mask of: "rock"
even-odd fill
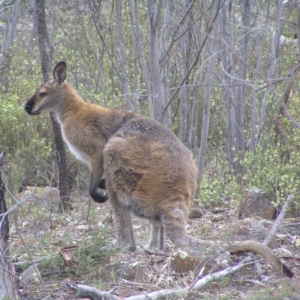
[[[17,195],[17,197],[20,201],[24,201],[24,200],[32,202],[38,202],[42,200],[54,202],[58,202],[59,200],[59,190],[56,188],[47,186],[43,188],[41,187],[35,187],[27,186],[25,191],[24,191]]]
[[[202,275],[206,275],[211,272],[223,269],[230,265],[231,258],[226,251],[223,251],[216,256],[214,252],[213,258],[211,255],[211,245],[203,252],[193,252],[185,250],[177,250],[170,258],[170,266],[171,270],[177,273],[186,273],[192,271],[196,271]]]
[[[170,267],[174,272],[179,273],[190,272],[188,271],[194,270],[198,267],[202,259],[201,258],[198,254],[185,251],[178,250],[171,256],[170,261]]]
[[[257,189],[252,189],[243,201],[240,207],[239,212],[239,219],[244,219],[250,217],[259,217],[265,219],[273,219],[276,212],[276,210],[272,203],[272,200],[270,196],[266,193],[261,190]]]
[[[21,285],[25,285],[25,286],[29,283],[34,280],[39,281],[40,274],[35,273],[40,271],[38,269],[38,264],[35,264],[35,266],[33,265],[30,266],[22,272],[20,276],[19,275],[20,283]]]

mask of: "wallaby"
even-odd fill
[[[27,102],[25,108],[28,114],[35,115],[45,112],[54,112],[61,127],[63,139],[67,144],[72,154],[81,161],[89,166],[90,172],[89,192],[94,201],[102,203],[107,198],[97,192],[97,187],[106,188],[113,211],[118,234],[117,241],[120,246],[124,246],[131,250],[135,250],[135,244],[131,217],[131,213],[143,218],[149,219],[151,226],[151,232],[148,247],[164,249],[164,231],[177,247],[185,246],[194,248],[198,241],[188,235],[185,228],[190,205],[194,198],[197,184],[197,168],[193,160],[191,153],[175,135],[172,131],[153,119],[139,115],[130,111],[125,111],[108,108],[85,102],[76,91],[66,80],[66,62],[58,62],[53,71],[53,80],[41,86]],[[261,249],[255,250],[257,243],[248,250],[261,254]],[[244,246],[240,247],[236,245],[234,251],[247,251]],[[278,270],[282,269],[282,265],[278,262],[274,265]]]
[[[180,246],[188,243],[190,239],[186,232],[185,226],[187,221],[188,212],[191,202],[194,198],[197,182],[197,168],[193,160],[191,153],[170,130],[151,118],[141,116],[130,111],[125,111],[108,108],[84,102],[73,87],[66,82],[66,66],[65,62],[59,62],[53,70],[53,80],[41,86],[25,105],[25,110],[31,115],[36,115],[42,112],[53,112],[61,127],[62,135],[70,150],[78,159],[89,166],[90,174],[89,193],[96,202],[103,202],[107,199],[97,192],[98,185],[106,188],[113,211],[118,233],[118,244],[128,246],[131,250],[135,250],[135,245],[131,220],[131,212],[141,217],[148,218],[151,224],[151,233],[148,247],[157,247],[161,249],[164,247],[164,229],[175,245]],[[105,172],[105,181],[101,178]]]

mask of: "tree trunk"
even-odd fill
[[[17,28],[17,22],[19,18],[21,2],[21,0],[17,0],[11,9],[11,14],[7,17],[7,21],[5,27],[5,31],[3,39],[1,42],[1,46],[0,67],[0,78],[1,84],[5,87],[6,91],[10,82],[9,77],[9,71],[11,67],[12,63],[13,53],[13,47],[15,39]]]
[[[71,208],[70,197],[70,190],[69,186],[67,170],[66,161],[66,157],[64,144],[61,133],[60,126],[55,119],[54,115],[50,114],[53,127],[56,149],[57,159],[58,163],[59,177],[60,205],[60,210],[67,210]],[[44,0],[36,0],[37,27],[38,31],[38,37],[40,53],[41,65],[44,83],[49,81],[49,68],[51,64],[50,52],[47,50],[50,44],[49,42],[46,23],[45,12],[45,5]]]
[[[0,300],[9,299],[18,299],[15,279],[13,267],[8,247],[9,245],[8,241],[9,237],[9,224],[5,199],[4,196],[5,187],[2,181],[1,169],[0,172]],[[0,170],[2,164],[3,166],[3,160],[5,153],[4,151],[0,156]]]
[[[234,122],[234,95],[233,90],[229,87],[233,86],[233,76],[231,75],[234,65],[234,59],[232,53],[226,50],[221,43],[220,45],[221,49],[220,53],[221,55],[222,65],[225,71],[224,74],[224,78],[225,84],[222,85],[225,91],[225,95],[227,112],[227,119],[226,142],[226,146],[228,165],[231,172],[232,170],[235,155],[234,142],[235,133],[234,131],[235,127],[233,126]],[[220,32],[222,36],[231,47],[235,43],[233,42],[234,38],[233,31],[234,25],[232,22],[233,17],[232,10],[232,5],[228,5],[228,9],[223,9],[221,13],[220,20],[221,25],[220,28]]]
[[[149,63],[150,67],[150,75],[152,86],[152,97],[154,105],[153,106],[154,110],[153,115],[155,119],[164,124],[164,120],[165,96],[165,89],[162,80],[160,70],[161,70],[160,65],[161,52],[159,50],[159,39],[158,32],[163,2],[162,0],[154,1],[156,0],[148,0],[148,12],[149,16],[150,36],[150,46],[149,55],[150,59]]]
[[[240,81],[238,84],[236,91],[236,97],[234,113],[234,124],[235,128],[234,147],[236,150],[236,157],[233,162],[233,167],[236,174],[240,174],[242,170],[241,162],[244,156],[245,147],[244,128],[244,123],[246,87],[245,82],[247,78],[247,67],[245,64],[241,63],[238,68],[237,77]],[[240,32],[240,44],[239,55],[244,61],[248,62],[249,50],[250,31],[251,11],[251,0],[244,0],[241,7],[242,13],[242,22]]]
[[[218,44],[217,35],[214,30],[212,37],[210,56],[209,58],[205,81],[206,83],[203,104],[202,129],[201,132],[200,151],[198,163],[198,167],[200,176],[203,173],[207,148],[207,143],[209,127],[210,109],[210,100],[211,94],[212,80],[214,69],[215,62],[217,55],[217,48]],[[218,24],[218,21],[215,22]]]
[[[131,110],[132,108],[131,100],[129,90],[129,86],[127,78],[128,77],[126,69],[127,62],[126,61],[125,44],[124,39],[124,35],[122,26],[121,11],[121,4],[120,0],[115,0],[116,8],[116,20],[118,33],[119,47],[121,70],[121,74],[120,79],[122,84],[123,90],[124,95],[126,100],[126,106],[128,110]]]
[[[272,42],[270,45],[269,54],[270,52],[270,61],[267,74],[267,78],[272,78],[275,82],[278,78],[279,70],[279,63],[280,47],[279,42],[282,31],[281,22],[281,6],[280,1],[276,1],[276,13],[275,28],[273,34]],[[267,108],[269,95],[272,90],[270,86],[267,86],[263,97],[262,104],[260,110],[260,117],[255,142],[255,149],[256,149],[266,120],[267,112]],[[267,12],[266,19],[266,25],[269,21],[269,15]]]
[[[149,78],[149,73],[145,56],[145,52],[141,38],[141,34],[140,29],[141,27],[138,21],[138,15],[139,13],[137,0],[134,0],[134,5],[132,5],[132,0],[128,0],[128,8],[130,16],[132,30],[134,34],[135,48],[136,53],[137,51],[137,55],[138,59],[140,56],[141,69],[142,77],[146,87],[146,91],[149,113],[150,117],[154,118],[153,117],[153,108],[151,96],[151,84]],[[143,102],[144,98],[140,100]]]

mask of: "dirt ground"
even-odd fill
[[[75,282],[95,287],[103,291],[115,288],[114,294],[120,298],[166,289],[178,290],[191,285],[199,276],[199,272],[204,263],[196,263],[186,272],[180,274],[171,269],[171,256],[176,250],[168,239],[165,252],[158,251],[148,252],[142,246],[146,244],[149,234],[148,220],[133,217],[133,221],[137,248],[137,252],[124,252],[114,246],[116,233],[109,203],[99,204],[94,203],[85,195],[75,190],[72,194],[73,210],[69,213],[58,213],[58,190],[48,187],[34,189],[34,194],[29,190],[18,195],[18,201],[24,201],[14,213],[10,215],[10,251],[14,258],[16,272],[21,279],[19,286],[20,296],[24,299],[77,299],[67,288],[67,282]],[[169,299],[300,299],[300,218],[286,218],[275,235],[269,246],[294,273],[294,278],[290,279],[273,270],[263,259],[258,258],[263,275],[257,276],[252,263],[234,274],[208,284],[198,292],[187,296],[178,295]],[[260,220],[253,218],[238,220],[235,209],[224,209],[204,210],[196,205],[191,212],[187,228],[190,234],[201,239],[223,241],[239,241],[252,239],[259,241],[263,241],[273,224],[272,220]],[[208,262],[218,258],[217,252],[207,254],[204,274],[219,271]],[[242,257],[231,257],[223,265],[233,265]],[[31,262],[35,262],[34,268]]]

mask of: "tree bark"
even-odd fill
[[[119,0],[115,0],[116,8],[116,20],[118,33],[119,47],[121,70],[121,74],[120,79],[122,84],[124,96],[126,100],[126,106],[128,110],[131,110],[132,108],[131,100],[129,90],[129,86],[127,78],[128,77],[126,69],[127,62],[126,61],[125,44],[124,39],[124,35],[122,26],[121,11],[121,1]]]
[[[4,84],[6,91],[10,82],[9,77],[9,71],[12,65],[13,51],[12,51],[16,35],[17,28],[17,24],[19,17],[20,12],[21,0],[17,0],[13,6],[12,6],[10,15],[7,18],[3,40],[1,42],[1,46],[0,67],[0,79],[2,86]]]
[[[3,164],[3,160],[5,153],[4,151],[0,156],[0,300],[9,299],[18,299],[15,279],[14,272],[9,250],[9,245],[8,241],[9,237],[9,226],[8,215],[6,214],[7,210],[5,199],[4,197],[5,187],[2,181],[1,167]]]
[[[237,75],[240,81],[238,84],[236,91],[236,97],[234,113],[234,124],[235,128],[234,147],[236,150],[236,156],[233,162],[233,167],[236,174],[240,174],[242,170],[241,162],[244,156],[245,147],[244,128],[244,123],[246,87],[245,82],[247,78],[247,66],[244,64],[239,64]],[[243,0],[241,7],[242,17],[242,21],[240,35],[240,44],[239,55],[244,61],[248,62],[249,50],[250,31],[251,11],[251,0]]]
[[[68,179],[65,149],[64,144],[61,133],[60,126],[56,120],[53,114],[50,114],[53,127],[54,136],[56,148],[56,152],[58,165],[59,175],[59,181],[60,201],[59,205],[61,210],[67,210],[71,208],[70,197],[70,191]],[[44,0],[36,0],[37,27],[38,31],[38,37],[40,53],[41,65],[44,83],[49,81],[49,69],[51,64],[51,60],[50,51],[48,51],[50,43],[49,42],[45,14],[45,4]]]
[[[228,87],[232,86],[232,78],[231,74],[234,63],[233,62],[233,55],[224,48],[223,47],[222,43],[220,43],[221,52],[220,50],[223,69],[224,69],[224,77],[225,85],[224,83],[225,94],[227,113],[227,121],[226,144],[227,155],[228,165],[231,172],[234,158],[233,151],[233,135],[234,137],[233,128],[233,95],[232,90]],[[220,28],[220,33],[227,43],[231,45],[233,44],[233,32],[231,18],[232,20],[232,5],[228,5],[228,9],[223,9],[221,13],[220,20],[221,25]]]
[[[153,119],[153,108],[151,94],[151,85],[149,77],[149,72],[145,56],[145,52],[144,47],[142,42],[140,29],[141,27],[138,20],[138,15],[139,13],[137,0],[134,0],[134,4],[132,6],[132,0],[128,0],[128,8],[130,16],[132,30],[134,34],[135,48],[137,55],[138,58],[140,59],[141,67],[142,78],[145,84],[146,88],[146,94],[148,105],[149,114]],[[140,100],[143,102],[144,98]]]
[[[203,173],[207,148],[207,143],[209,127],[210,109],[210,100],[211,94],[212,80],[217,51],[218,42],[216,33],[213,31],[211,46],[210,56],[209,58],[205,81],[206,83],[203,104],[202,129],[201,132],[200,151],[198,163],[198,167],[200,176]],[[218,12],[217,7],[215,12]],[[215,22],[218,24],[218,21]]]
[[[152,97],[154,105],[153,106],[154,110],[153,117],[160,122],[164,124],[164,120],[165,114],[164,115],[165,101],[165,88],[162,81],[160,70],[160,63],[161,53],[159,50],[159,39],[158,32],[161,16],[163,1],[161,0],[156,1],[154,0],[148,0],[148,9],[150,32],[150,44],[149,55],[150,75],[152,86]]]

